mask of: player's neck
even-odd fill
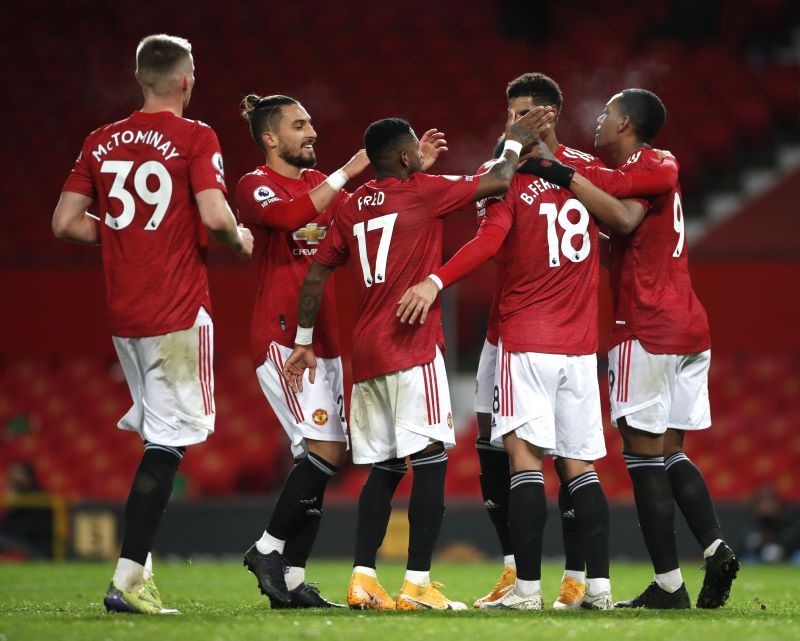
[[[641,149],[648,149],[653,148],[648,144],[636,139],[630,139],[609,151],[615,166],[619,167],[623,164],[637,151]]]
[[[408,180],[410,176],[407,171],[403,170],[376,170],[376,175],[375,180],[376,182],[390,178],[394,178],[400,180]]]
[[[287,162],[278,156],[266,158],[265,166],[269,167],[273,171],[284,177],[292,179],[300,179],[302,174],[302,168],[298,167]]]
[[[180,117],[182,117],[184,105],[182,96],[176,97],[165,97],[149,95],[145,98],[144,104],[140,111],[147,113],[170,112]]]
[[[547,146],[551,153],[555,154],[560,147],[560,144],[554,132],[550,131],[541,141]]]

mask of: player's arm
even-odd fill
[[[363,172],[370,163],[364,149],[357,152],[348,162],[303,196],[286,201],[277,201],[262,209],[258,215],[261,224],[285,233],[291,232],[308,223],[328,208],[349,180]],[[240,216],[242,211],[240,207]]]
[[[478,183],[474,198],[476,200],[504,193],[510,186],[512,179],[518,168],[519,160],[525,149],[532,146],[540,137],[547,125],[555,119],[554,111],[549,107],[536,107],[514,122],[514,112],[510,110],[505,131],[505,141],[502,155],[494,161],[488,171],[478,176]]]
[[[101,237],[97,219],[89,214],[87,210],[93,204],[93,199],[83,194],[69,191],[63,191],[55,208],[52,219],[52,232],[58,238],[84,244],[99,244]]]
[[[419,318],[420,325],[425,322],[429,310],[441,290],[472,273],[496,255],[503,243],[509,231],[504,227],[486,219],[480,227],[475,237],[467,243],[443,266],[424,280],[406,290],[398,303],[397,315],[403,323],[413,324]]]
[[[312,346],[313,338],[313,329],[319,310],[322,301],[324,288],[335,267],[312,261],[302,286],[299,299],[297,332],[293,352],[285,362],[283,370],[283,374],[291,389],[302,393],[302,382],[304,371],[309,369],[309,381],[312,385],[315,379],[316,359]]]
[[[201,191],[195,195],[202,222],[216,240],[228,246],[240,257],[248,258],[252,255],[253,245],[253,237],[251,232],[241,225],[237,226],[236,219],[229,206],[223,192],[219,189],[212,188]]]
[[[577,169],[562,163],[541,143],[531,154],[526,155],[523,170],[538,176],[552,183],[573,191],[572,182],[576,176],[583,176],[590,182],[604,191],[617,198],[625,198],[638,197],[647,198],[668,192],[677,186],[679,172],[677,162],[673,156],[667,152],[656,150],[660,163],[646,171],[638,171],[634,173],[594,166],[587,166]]]
[[[644,219],[645,210],[639,201],[631,200],[621,201],[592,184],[588,179],[576,173],[570,182],[570,190],[586,207],[595,217],[613,229],[624,234],[632,233]]]

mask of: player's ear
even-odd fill
[[[264,131],[261,135],[262,140],[264,144],[267,149],[274,149],[278,147],[278,142],[276,137],[273,133],[268,131]]]
[[[618,133],[621,133],[627,129],[631,125],[630,121],[630,117],[627,115],[623,115],[619,121],[617,129]]]
[[[403,168],[408,168],[410,165],[408,152],[406,150],[402,150],[400,154],[400,158],[401,164]]]

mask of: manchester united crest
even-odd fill
[[[312,417],[313,422],[317,425],[321,426],[326,424],[328,420],[328,412],[322,409],[318,409],[313,412]]]
[[[448,428],[453,429],[453,420],[452,413],[450,412],[448,412],[447,419]]]

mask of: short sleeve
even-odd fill
[[[450,176],[430,175],[418,173],[415,178],[419,190],[419,194],[425,203],[432,217],[440,217],[450,212],[460,209],[473,201],[477,190],[478,180],[475,176],[454,175]]]
[[[87,160],[87,139],[84,143],[80,153],[66,181],[62,190],[81,194],[94,200],[96,197],[96,189]]]
[[[192,191],[195,194],[205,190],[215,188],[227,193],[224,175],[224,165],[220,147],[217,137],[214,131],[206,125],[198,124],[194,142],[188,160],[189,177]]]
[[[329,227],[329,232],[321,242],[318,250],[313,260],[330,267],[336,267],[345,263],[349,256],[349,250],[346,243],[340,221],[333,219]],[[335,208],[331,213],[336,214]]]

